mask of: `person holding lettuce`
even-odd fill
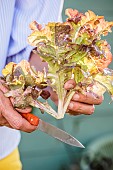
[[[39,70],[41,70],[47,64],[42,63],[40,59],[36,54],[32,53],[33,47],[29,46],[27,42],[27,37],[30,33],[30,30],[28,26],[31,21],[36,20],[40,23],[44,23],[50,22],[61,21],[61,16],[63,5],[63,0],[53,0],[49,1],[41,0],[40,1],[36,0],[31,1],[27,0],[13,0],[9,2],[8,0],[0,0],[0,39],[1,43],[0,48],[0,74],[2,77],[2,70],[6,64],[12,61],[18,63],[23,59],[27,60]],[[23,118],[21,116],[19,113],[24,113],[31,112],[31,108],[29,107],[25,109],[14,109],[12,105],[13,99],[6,98],[4,95],[5,92],[7,92],[7,88],[3,86],[3,81],[1,78],[0,83],[0,140],[0,170],[6,170],[6,169],[10,170],[14,169],[15,170],[21,170],[22,166],[19,157],[18,148],[17,150],[20,139],[20,134],[18,130],[26,132],[30,132],[34,131],[37,127],[32,125]],[[103,99],[100,97],[95,98],[91,93],[86,94],[88,95],[76,94],[74,96],[68,107],[69,112],[74,115],[83,114],[92,114],[94,111],[94,104],[101,104]],[[70,80],[63,86],[67,89],[73,88],[77,84],[72,80]],[[51,90],[51,99],[57,104],[57,97]]]

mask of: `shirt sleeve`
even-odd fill
[[[31,51],[35,48],[33,47],[28,45],[27,47],[26,47],[21,51],[16,54],[9,57],[7,57],[6,64],[10,62],[13,62],[18,63],[22,60],[29,60],[30,55]]]
[[[27,38],[31,31],[30,32],[29,23],[35,20],[39,23],[44,25],[45,24],[48,22],[62,21],[61,20],[61,16],[63,5],[64,0],[41,0],[40,1],[36,0],[32,0],[32,2],[28,0],[17,0],[15,4],[15,8],[13,21],[12,28],[9,45],[7,56],[7,63],[11,61],[18,63],[19,62],[23,59],[24,59],[28,60],[31,52],[34,47],[30,46],[27,41]]]

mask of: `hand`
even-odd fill
[[[95,109],[94,105],[98,105],[102,103],[103,99],[103,96],[98,96],[95,94],[91,93],[87,93],[83,95],[84,94],[79,93],[75,93],[72,99],[69,104],[67,112],[72,115],[87,114],[89,115],[93,113]],[[45,66],[47,70],[47,64],[46,62],[42,62],[41,58],[36,54],[32,53],[31,52],[30,63],[31,65],[35,66],[36,69],[40,71],[42,71]],[[76,84],[73,80],[69,80],[69,81],[65,83],[64,88],[68,90],[74,88]],[[58,102],[58,98],[55,92],[54,92],[49,88],[47,89],[50,91],[51,95],[51,99],[57,106]]]
[[[76,91],[72,98],[68,107],[68,111],[67,112],[72,115],[76,115],[83,114],[89,115],[93,113],[95,109],[94,105],[98,105],[102,103],[103,99],[103,96],[97,96],[96,94],[89,92],[91,93],[87,92],[86,94],[76,93]],[[66,82],[64,86],[64,88],[68,90],[74,88],[76,84],[74,81],[75,80],[70,80]]]
[[[34,126],[30,124],[27,120],[23,118],[19,112],[22,113],[26,113],[31,112],[32,109],[29,107],[25,109],[21,110],[23,109],[16,109],[16,111],[13,107],[12,103],[13,101],[11,97],[10,99],[4,96],[5,95],[3,94],[7,92],[7,88],[4,86],[2,81],[0,79],[0,126],[5,126],[15,129],[27,132],[31,132],[35,130],[36,130],[37,126]]]

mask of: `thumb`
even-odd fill
[[[64,88],[67,90],[73,89],[76,85],[75,81],[72,79],[69,80],[65,83]]]

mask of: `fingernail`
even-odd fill
[[[77,100],[81,97],[77,94],[75,94],[73,98],[75,100]]]
[[[69,105],[69,109],[73,109],[73,103],[70,103]]]
[[[95,109],[95,108],[94,104],[91,110],[91,113],[89,114],[93,114]]]
[[[69,89],[73,89],[74,87],[74,85],[73,84],[69,84],[68,87]]]

